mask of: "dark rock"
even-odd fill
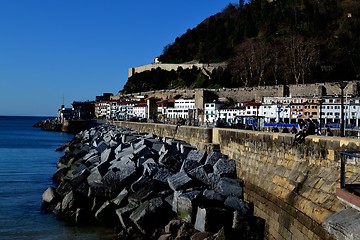
[[[208,174],[205,169],[205,166],[203,165],[201,165],[189,171],[188,174],[191,178],[195,179],[203,184],[208,186],[211,185],[211,182],[208,176]]]
[[[154,198],[141,204],[137,209],[133,211],[129,218],[137,227],[143,234],[148,235],[153,233],[154,229],[158,226],[159,226],[162,221],[160,220],[161,216],[162,218],[160,209],[163,205],[164,204],[161,198]]]
[[[96,219],[95,219],[92,211],[86,208],[78,208],[76,209],[75,218],[75,223],[79,225],[85,225],[94,224]]]
[[[128,196],[128,201],[131,202],[139,203],[139,204],[144,201],[154,196],[155,194],[155,190],[154,185],[149,184],[151,185],[147,186],[143,186],[145,187],[139,189],[135,192],[133,193]]]
[[[127,197],[129,193],[127,189],[125,187],[116,197],[111,200],[115,205],[120,206],[121,206],[124,201]]]
[[[183,163],[181,167],[180,171],[184,171],[184,172],[188,173],[192,170],[202,165],[201,164],[201,163],[190,159],[186,159]]]
[[[209,189],[205,189],[203,192],[203,196],[208,200],[213,201],[224,202],[225,198],[220,194],[215,191],[216,190]]]
[[[93,169],[89,176],[87,177],[87,181],[90,185],[94,183],[102,183],[102,176],[99,171],[98,168],[94,168],[96,169]]]
[[[75,207],[75,200],[74,195],[72,190],[71,192],[70,192],[63,198],[61,206],[61,211],[63,212],[73,210]]]
[[[129,217],[132,212],[137,208],[139,207],[139,204],[131,202],[132,203],[129,203],[125,206],[116,210],[116,213],[118,217],[122,227],[125,229],[126,229],[129,227],[130,223]]]
[[[90,174],[89,170],[87,169],[83,169],[82,171],[75,174],[70,181],[71,186],[75,188],[76,188],[84,182]]]
[[[194,230],[189,223],[185,222],[181,225],[181,226],[179,230],[175,239],[189,239],[191,235],[195,234],[194,233]]]
[[[158,160],[159,164],[166,167],[168,169],[173,172],[177,172],[180,170],[183,160],[180,156],[176,154],[172,154],[170,151],[166,150],[165,152],[161,154]]]
[[[224,158],[224,155],[219,152],[210,152],[207,157],[205,161],[205,164],[208,165],[214,166],[217,161],[221,158]]]
[[[101,154],[101,163],[107,162],[113,159],[114,157],[114,155],[111,148],[108,148],[104,150]]]
[[[64,166],[62,167],[57,169],[57,170],[53,175],[53,177],[52,177],[54,181],[59,182],[63,181],[65,176],[66,176],[67,173],[70,169],[70,167]]]
[[[169,178],[174,174],[167,169],[163,167],[158,167],[156,172],[152,177],[152,178],[155,183],[158,183],[164,186],[168,186],[168,178]]]
[[[72,186],[67,182],[64,181],[60,183],[56,189],[56,193],[57,193],[62,197],[63,197],[71,191],[73,190]]]
[[[206,208],[198,207],[197,210],[195,225],[194,226],[196,230],[203,232],[209,232],[213,233],[218,232],[221,228],[225,226],[226,227],[232,226],[233,214],[229,211],[226,210],[222,208]]]
[[[224,196],[228,196],[231,195],[239,197],[242,197],[243,191],[242,186],[240,180],[236,179],[226,178],[228,177],[224,177],[220,179],[215,188],[215,191],[219,193]]]
[[[119,224],[118,219],[115,211],[117,207],[118,206],[110,201],[106,201],[96,212],[95,215],[96,219],[102,223],[106,226],[110,226],[113,227]]]
[[[194,234],[190,237],[190,240],[204,240],[209,239],[210,235],[211,236],[213,235],[209,232],[198,232]]]
[[[188,153],[187,158],[189,160],[191,160],[196,161],[200,163],[204,163],[207,155],[206,152],[207,151],[199,150],[192,150]]]
[[[167,180],[169,185],[172,190],[176,191],[180,189],[184,189],[188,187],[192,180],[184,171],[180,171],[182,172],[179,172],[170,176]]]
[[[237,210],[243,215],[247,215],[249,212],[249,208],[248,204],[243,201],[243,200],[238,197],[234,196],[228,196],[225,201],[224,204],[224,205],[229,207],[235,210]]]
[[[235,160],[232,159],[230,160],[222,158],[215,163],[213,167],[214,169],[214,173],[220,176],[224,176],[234,178],[236,177],[236,165]]]
[[[43,203],[52,204],[56,201],[56,195],[55,191],[53,187],[48,187],[46,191],[42,194],[42,199]]]
[[[96,150],[100,153],[104,152],[104,149],[105,151],[108,147],[108,145],[103,141],[101,141],[98,145],[97,143]]]
[[[174,239],[171,234],[165,234],[161,235],[158,239],[159,240],[173,240]]]
[[[184,192],[178,195],[176,195],[177,199],[176,201],[177,207],[176,206],[177,211],[177,215],[179,219],[185,222],[192,223],[193,223],[194,218],[196,209],[196,206],[194,210],[194,202],[199,196],[201,192],[199,191],[191,191],[187,192]]]
[[[264,232],[265,234],[265,220],[259,217],[250,215],[242,216],[242,215],[235,212],[234,215],[233,227],[232,234],[233,235],[237,236],[238,239],[248,239],[261,240],[265,239]]]
[[[164,230],[166,234],[167,233],[174,237],[176,237],[179,229],[180,229],[180,228],[182,224],[182,222],[178,219],[173,219],[165,226]]]

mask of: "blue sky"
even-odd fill
[[[59,107],[63,102],[69,108],[74,100],[79,101],[94,100],[96,96],[105,92],[116,93],[122,89],[127,80],[127,69],[151,63],[153,58],[161,54],[165,46],[174,42],[175,38],[185,33],[187,29],[195,28],[204,19],[221,11],[230,3],[239,2],[230,0],[193,0],[173,1],[157,0],[151,1],[143,0],[0,0],[0,115],[35,116],[55,116]]]

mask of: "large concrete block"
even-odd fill
[[[195,229],[202,232],[208,232],[215,233],[219,231],[222,227],[228,228],[232,226],[233,216],[232,212],[229,211],[222,208],[211,207],[205,208],[207,207],[198,207],[197,210],[196,216],[196,220],[194,226]]]
[[[183,171],[182,171],[168,177],[168,179],[167,180],[169,185],[172,190],[176,191],[180,189],[186,189],[193,180]]]
[[[222,158],[215,163],[213,167],[214,169],[214,173],[220,176],[235,177],[236,177],[236,165],[235,160],[231,159],[230,160]]]
[[[242,197],[243,191],[241,182],[237,179],[233,179],[225,177],[222,177],[217,184],[215,188],[215,191],[224,196],[228,196],[233,195],[233,196]]]
[[[178,195],[176,195],[177,199],[177,215],[180,220],[190,223],[193,223],[195,220],[195,216],[196,206],[195,202],[198,197],[200,196],[201,192],[196,190],[192,191],[184,192]]]

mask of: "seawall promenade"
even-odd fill
[[[237,176],[245,182],[244,199],[254,203],[256,215],[266,220],[266,239],[360,239],[360,214],[357,210],[342,202],[337,195],[337,191],[340,186],[340,152],[345,151],[359,151],[360,143],[359,139],[318,136],[308,136],[303,144],[292,146],[292,134],[274,133],[216,128],[201,128],[185,126],[178,127],[170,125],[122,122],[114,122],[113,124],[126,127],[141,132],[151,132],[160,136],[169,136],[186,141],[200,149],[209,149],[216,147],[220,149],[221,153],[236,161]],[[359,181],[360,173],[360,163],[358,159],[352,159],[346,169],[346,178],[352,181]]]

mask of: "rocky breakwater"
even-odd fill
[[[62,124],[55,118],[53,119],[48,119],[38,122],[34,124],[33,123],[33,127],[41,128],[42,130],[53,131],[61,131],[62,127]]]
[[[100,126],[80,132],[67,144],[64,155],[58,163],[58,169],[53,176],[57,188],[49,187],[42,195],[42,209],[46,212],[53,212],[58,218],[78,224],[101,224],[116,229],[117,239],[263,239],[265,221],[253,215],[253,205],[243,200],[243,193],[242,182],[236,178],[235,161],[227,158],[219,152],[207,152],[195,149],[187,143],[173,139],[156,137],[151,134],[140,134],[130,130],[111,126]]]

